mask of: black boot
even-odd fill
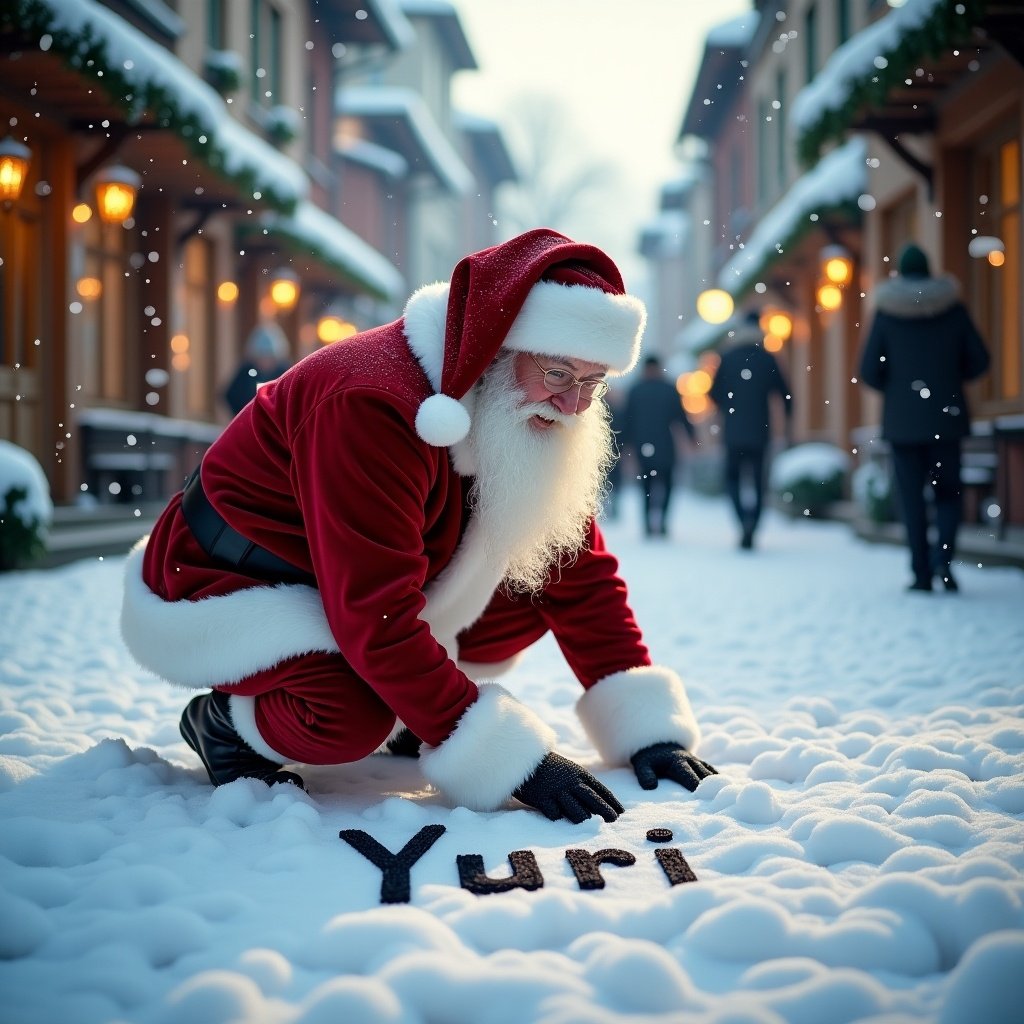
[[[215,690],[207,694],[198,695],[186,706],[180,721],[180,732],[187,743],[200,757],[214,786],[222,785],[240,778],[256,778],[269,785],[286,782],[305,788],[302,778],[294,773],[280,770],[281,766],[256,753],[243,741],[234,728],[229,712],[229,695]]]

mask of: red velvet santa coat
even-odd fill
[[[275,724],[238,711],[245,703],[233,697],[232,713],[240,733],[259,751],[292,762],[335,763],[357,759],[379,747],[397,718],[424,740],[423,773],[457,802],[481,808],[497,807],[555,744],[553,732],[496,683],[476,683],[459,665],[474,661],[473,678],[488,674],[482,663],[505,662],[550,629],[586,692],[578,708],[584,726],[608,762],[621,763],[647,743],[674,739],[692,748],[699,734],[682,685],[670,669],[653,667],[627,601],[627,592],[595,523],[578,558],[567,560],[540,597],[509,598],[499,587],[503,568],[492,564],[467,507],[467,454],[426,444],[413,427],[418,407],[433,392],[434,360],[442,345],[445,291],[434,289],[412,299],[405,318],[312,354],[269,385],[231,423],[202,460],[202,480],[211,504],[236,531],[294,565],[315,574],[320,589],[294,585],[268,586],[213,565],[187,529],[177,495],[129,562],[122,623],[125,640],[143,666],[180,685],[231,687],[240,695],[286,690],[307,661],[329,668],[327,684],[341,701],[368,687],[389,713],[353,721],[367,705],[354,700],[346,722],[363,740],[304,749],[301,737],[288,749],[266,737]]]

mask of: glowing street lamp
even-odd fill
[[[831,282],[824,282],[817,288],[817,301],[819,306],[826,312],[833,312],[841,307],[843,298],[841,288],[837,285]]]
[[[292,309],[297,303],[300,292],[300,283],[298,275],[293,271],[287,268],[282,268],[275,272],[272,277],[269,293],[272,301],[277,309],[286,311]]]
[[[696,304],[697,312],[704,321],[711,324],[722,324],[731,317],[734,309],[733,297],[727,292],[721,289],[709,289],[704,291],[697,297]]]
[[[783,310],[773,309],[766,309],[760,318],[759,325],[764,333],[773,337],[781,344],[788,340],[792,334],[793,324],[791,316]]]
[[[31,159],[31,149],[10,136],[6,136],[0,143],[0,198],[7,210],[19,199],[27,174]]]
[[[113,165],[99,172],[95,180],[97,211],[102,221],[109,224],[124,224],[132,215],[138,190],[142,182],[141,177],[134,171],[122,165]]]
[[[331,344],[346,340],[358,333],[358,328],[337,311],[329,310],[322,315],[316,324],[316,334],[319,341],[324,345]]]

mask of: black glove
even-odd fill
[[[395,756],[418,758],[422,740],[413,733],[409,728],[405,727],[386,743],[386,747],[389,753]]]
[[[691,792],[695,791],[701,780],[718,772],[709,764],[699,759],[680,744],[673,742],[662,742],[645,747],[632,755],[631,762],[641,787],[647,791],[657,788],[659,778],[669,779],[678,783]]]
[[[580,766],[552,751],[546,755],[528,779],[511,794],[522,802],[538,809],[553,821],[565,817],[577,825],[595,813],[608,822],[614,821],[625,810],[617,799],[601,782]]]

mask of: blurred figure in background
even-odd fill
[[[644,499],[645,536],[667,536],[668,513],[671,501],[675,469],[678,459],[677,438],[679,431],[684,431],[692,443],[695,439],[695,431],[683,408],[680,397],[672,383],[666,380],[659,357],[651,355],[644,360],[642,378],[630,389],[626,404],[622,440],[629,448],[638,468]]]
[[[283,330],[275,321],[266,320],[256,324],[246,342],[245,357],[224,392],[224,399],[234,417],[254,398],[258,386],[275,379],[285,372],[290,366],[288,340]]]
[[[950,568],[961,518],[960,464],[962,439],[971,429],[963,383],[984,374],[989,364],[989,351],[959,297],[958,283],[951,276],[931,277],[927,256],[917,245],[909,244],[900,253],[897,276],[883,281],[874,291],[876,311],[862,356],[859,375],[865,384],[882,392],[884,401],[881,436],[891,444],[894,473],[910,552],[913,577],[909,590],[931,592],[933,575],[940,577],[947,592],[959,590]],[[931,484],[937,533],[936,549],[929,552],[925,484]]]
[[[790,441],[792,401],[787,382],[775,357],[763,348],[764,333],[759,325],[759,311],[749,311],[735,331],[722,354],[709,394],[720,413],[725,454],[725,487],[741,528],[740,547],[745,550],[753,549],[754,537],[762,514],[767,452],[771,439],[771,413],[769,401],[773,392],[782,400],[785,414],[787,445]]]
[[[623,433],[625,425],[625,396],[621,388],[612,387],[604,399],[609,411],[609,423],[614,439],[616,457],[607,474],[605,498],[602,511],[607,520],[617,520],[619,513],[623,481],[627,479],[632,465],[631,454]]]

